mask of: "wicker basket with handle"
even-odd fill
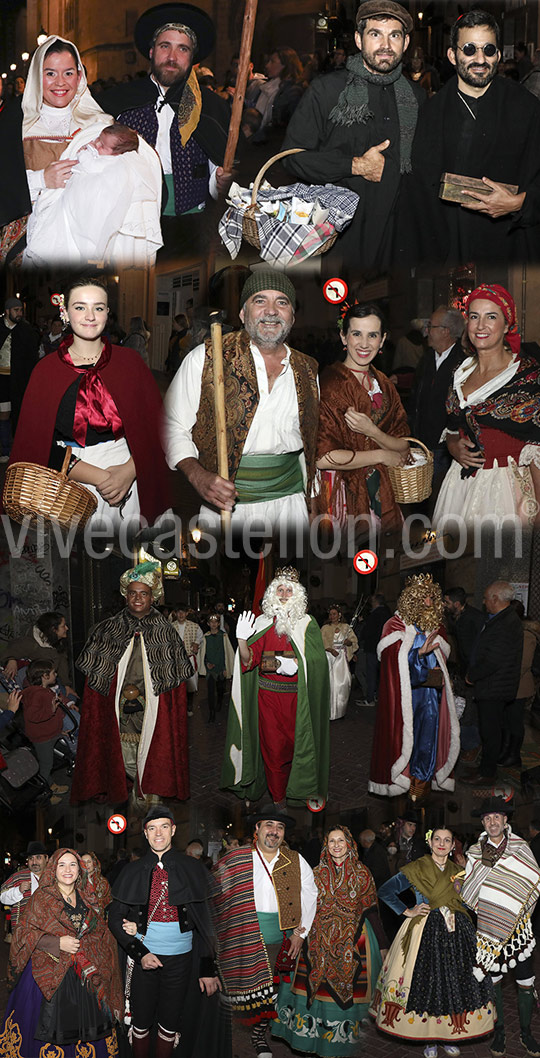
[[[388,467],[388,472],[396,501],[403,504],[418,503],[428,498],[432,490],[433,466],[433,453],[418,439],[409,437],[403,439],[421,447],[426,455],[426,462],[422,464],[409,464],[399,467]]]
[[[267,170],[276,162],[289,155],[302,152],[305,148],[291,148],[272,156],[260,169],[254,181],[251,196],[251,203],[246,209],[243,216],[242,226],[243,238],[258,250],[261,248],[255,214],[259,209],[257,202],[257,195],[263,178]],[[337,230],[327,241],[314,252],[311,256],[317,256],[329,250],[337,238]]]
[[[68,479],[67,475],[72,449],[68,446],[61,470],[57,471],[37,464],[22,462],[13,463],[7,468],[3,493],[3,503],[5,511],[15,522],[22,523],[25,519],[30,518],[30,525],[37,526],[39,518],[59,524],[63,529],[69,529],[76,525],[81,531],[97,508],[97,501],[94,495],[80,483]]]

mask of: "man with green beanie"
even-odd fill
[[[479,841],[468,850],[465,877],[461,892],[462,899],[477,914],[477,959],[473,972],[479,981],[489,973],[494,985],[497,1022],[490,1050],[493,1056],[503,1056],[506,1052],[502,987],[502,975],[511,970],[517,984],[521,1045],[532,1058],[540,1058],[540,1046],[531,1033],[532,1014],[536,1004],[533,950],[536,942],[532,931],[531,916],[539,896],[540,874],[534,857],[526,842],[513,833],[508,821],[508,807],[502,797],[493,796],[483,801],[480,811],[483,828]]]
[[[183,361],[169,389],[166,400],[168,465],[181,469],[205,503],[200,512],[200,525],[211,529],[219,527],[219,509],[232,510],[232,527],[245,525],[269,532],[308,524],[306,497],[310,495],[315,465],[315,444],[318,422],[317,362],[285,344],[293,325],[297,294],[287,274],[265,267],[250,274],[241,292],[239,316],[244,328],[224,336],[223,345],[227,443],[229,481],[218,475],[213,382],[212,346],[209,341],[196,347]]]

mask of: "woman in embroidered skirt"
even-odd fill
[[[341,612],[337,606],[331,606],[328,611],[328,620],[322,627],[321,631],[323,643],[326,651],[330,673],[330,687],[331,691],[330,706],[330,720],[343,717],[346,712],[352,680],[349,663],[358,648],[358,640],[352,628],[343,620]]]
[[[467,301],[467,335],[470,354],[455,371],[452,388],[447,399],[448,414],[446,443],[453,460],[442,484],[433,515],[433,526],[440,527],[456,518],[473,525],[488,516],[533,526],[539,508],[540,498],[540,425],[538,421],[538,408],[540,400],[540,367],[537,360],[523,353],[517,324],[515,303],[508,291],[496,284],[484,284],[473,290]]]
[[[367,524],[374,523],[389,529],[401,526],[403,518],[393,494],[387,468],[402,466],[409,456],[409,446],[405,439],[409,432],[405,411],[394,386],[385,375],[374,367],[373,363],[386,338],[383,315],[377,305],[367,303],[348,306],[342,320],[341,338],[344,348],[344,361],[333,364],[322,373],[319,428],[317,442],[317,466],[319,470],[319,494],[316,502],[318,513],[326,512],[342,523],[346,517],[364,515]]]
[[[81,278],[69,284],[60,300],[61,317],[70,330],[56,351],[40,361],[33,371],[24,396],[10,462],[24,461],[60,469],[68,446],[73,449],[67,477],[85,485],[96,497],[98,505],[92,521],[114,532],[132,523],[138,530],[141,515],[152,525],[168,506],[168,472],[160,442],[162,404],[158,388],[151,373],[136,351],[111,345],[105,334],[109,313],[107,288],[94,278]]]
[[[314,871],[318,892],[317,910],[314,921],[299,958],[293,984],[281,982],[277,1004],[278,1020],[272,1023],[272,1034],[285,1040],[295,1051],[322,1056],[347,1056],[359,1053],[362,1019],[367,1013],[387,943],[377,910],[376,890],[371,873],[359,862],[357,847],[349,830],[340,826],[330,831],[325,838],[319,865]]]
[[[450,829],[439,827],[426,839],[432,853],[406,865],[379,889],[379,898],[405,919],[385,959],[370,1012],[375,1017],[378,1028],[389,1035],[411,1042],[425,1042],[424,1058],[437,1058],[439,1042],[448,1056],[460,1055],[458,1043],[475,1040],[492,1032],[494,1020],[493,988],[488,978],[479,983],[473,974],[476,955],[475,929],[458,892],[459,884],[455,879],[460,870],[448,858],[455,845]],[[414,891],[416,902],[414,908],[408,908],[399,898],[398,893],[410,888]]]
[[[8,1001],[4,1025],[0,1033],[0,1054],[16,1058],[43,1058],[48,1054],[57,1058],[116,1058],[118,1052],[115,1023],[123,1013],[123,998],[116,946],[88,883],[86,871],[78,854],[71,849],[59,849],[49,860],[12,944],[11,965],[19,980]]]

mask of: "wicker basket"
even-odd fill
[[[260,169],[254,181],[250,206],[247,207],[243,216],[242,230],[244,239],[260,252],[261,247],[255,215],[259,208],[257,202],[257,194],[263,178],[266,172],[273,164],[286,156],[302,152],[304,148],[292,148],[272,156]],[[330,249],[338,235],[337,230],[327,241],[314,252],[311,256],[318,256]]]
[[[394,494],[395,500],[401,504],[419,503],[428,498],[432,490],[433,466],[433,453],[419,440],[410,437],[402,438],[423,448],[427,458],[426,463],[419,465],[413,464],[400,467],[387,467]]]
[[[26,518],[30,518],[30,526],[36,526],[40,518],[53,522],[68,530],[75,525],[81,531],[97,508],[97,501],[93,494],[80,483],[68,480],[67,471],[73,450],[68,446],[61,471],[26,462],[13,463],[7,468],[3,493],[3,504],[6,512],[15,522],[22,523]]]

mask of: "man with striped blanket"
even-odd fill
[[[285,973],[288,959],[293,966],[312,924],[317,905],[317,890],[312,870],[302,856],[288,847],[284,839],[286,831],[296,821],[271,804],[252,817],[255,827],[253,843],[231,851],[219,860],[214,873],[216,881],[215,918],[219,947],[219,966],[232,1008],[244,1023],[252,1026],[252,1045],[258,1058],[272,1058],[266,1037],[268,1022],[276,1017],[277,981],[280,970]]]
[[[540,874],[532,852],[525,841],[513,834],[507,818],[508,808],[502,797],[490,797],[482,803],[480,814],[484,829],[478,842],[468,850],[466,872],[461,894],[463,901],[477,913],[477,956],[474,974],[480,980],[489,973],[494,984],[497,1024],[490,1049],[493,1056],[503,1056],[506,1052],[501,976],[511,968],[518,987],[518,1005],[521,1043],[527,1053],[535,1058],[540,1058],[540,1046],[531,1034],[531,1022],[535,999],[533,957],[535,943],[530,920],[540,892]]]

